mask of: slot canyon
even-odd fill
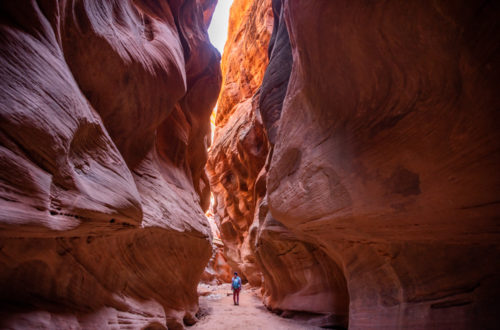
[[[229,288],[234,271],[244,281],[240,307],[227,303],[229,314],[244,308],[251,294],[258,302],[257,310],[283,326],[240,324],[245,329],[317,329],[498,329],[500,301],[500,3],[495,1],[397,0],[234,0],[231,5],[228,35],[222,56],[212,44],[207,32],[217,5],[230,0],[21,0],[0,2],[0,329],[234,329],[206,322],[222,305],[203,307],[200,285]]]

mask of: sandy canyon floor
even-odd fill
[[[200,308],[200,321],[187,329],[205,329],[222,330],[231,329],[254,330],[281,329],[299,330],[300,329],[322,329],[307,324],[303,324],[296,320],[282,318],[268,311],[262,303],[258,296],[258,292],[248,286],[244,286],[240,294],[240,304],[237,306],[233,305],[232,292],[230,288],[230,284],[212,285],[200,284],[198,288]]]

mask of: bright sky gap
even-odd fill
[[[228,32],[229,12],[231,6],[234,0],[219,0],[215,9],[210,26],[209,25],[208,32],[211,42],[218,50],[222,54],[223,50],[227,37]]]

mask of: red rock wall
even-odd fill
[[[223,242],[219,239],[214,238],[213,245],[213,252],[208,264],[205,268],[201,278],[201,282],[208,284],[218,285],[225,283],[230,283],[232,278],[232,273],[231,268],[228,264],[226,258],[224,254],[224,246]]]
[[[261,283],[261,273],[256,261],[254,251],[257,223],[253,224],[256,201],[256,190],[255,181],[265,162],[268,153],[267,142],[261,118],[256,110],[258,102],[254,95],[262,81],[267,64],[267,47],[272,28],[272,16],[270,1],[235,0],[231,8],[228,39],[221,64],[223,76],[222,90],[218,102],[214,140],[210,150],[207,165],[214,201],[213,210],[214,218],[220,230],[221,237],[224,242],[224,253],[230,266],[241,274],[243,281],[247,281],[258,287]]]
[[[101,328],[113,325],[140,328],[149,325],[173,328],[194,322],[198,306],[196,287],[211,253],[210,230],[203,211],[209,204],[208,180],[203,169],[210,130],[209,117],[216,100],[220,84],[219,55],[209,43],[206,31],[216,1],[130,1],[75,0],[71,1],[21,1],[0,3],[0,86],[1,131],[0,250],[0,277],[1,323],[2,327]]]
[[[306,312],[316,324],[363,329],[496,329],[500,273],[497,261],[500,255],[498,229],[500,181],[500,148],[498,81],[499,5],[492,2],[480,4],[473,1],[391,1],[370,3],[359,1],[273,1],[275,22],[268,67],[256,100],[269,143],[269,158],[256,181],[255,216],[258,226],[253,251],[264,278],[262,287],[265,305],[289,317]]]

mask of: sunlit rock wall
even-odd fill
[[[498,54],[500,42],[499,5],[493,2],[397,1],[376,2],[319,0],[315,1],[273,1],[275,20],[269,63],[259,92],[254,99],[269,142],[269,157],[256,182],[254,224],[258,224],[253,253],[262,272],[264,302],[269,308],[288,317],[307,315],[317,324],[363,329],[493,329],[497,327],[500,291],[499,244],[500,146],[498,80]]]
[[[217,97],[221,79],[218,53],[209,43],[206,31],[216,1],[106,1],[102,0],[26,1],[0,3],[0,108],[1,112],[0,271],[1,328],[91,328],[124,327],[141,328],[147,326],[178,328],[194,322],[198,306],[196,287],[211,253],[210,230],[204,214],[209,202],[209,185],[204,170],[210,133],[209,117]]]
[[[214,140],[210,150],[207,166],[214,198],[213,212],[215,220],[220,230],[221,238],[224,242],[224,252],[230,266],[241,273],[243,280],[247,280],[253,285],[259,286],[261,282],[261,274],[254,255],[256,225],[253,226],[256,201],[256,179],[264,164],[268,153],[267,141],[261,119],[257,110],[258,100],[255,96],[262,80],[268,62],[267,48],[272,29],[273,18],[270,1],[235,0],[231,8],[228,39],[222,61],[223,80],[221,93],[218,102]]]

